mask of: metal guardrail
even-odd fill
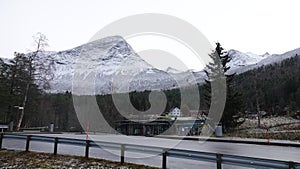
[[[212,162],[216,163],[216,169],[222,169],[222,164],[227,164],[236,166],[247,167],[258,167],[268,169],[266,168],[283,169],[300,169],[300,163],[289,161],[283,161],[266,159],[249,157],[224,154],[202,152],[194,151],[179,149],[167,149],[162,147],[148,146],[129,144],[125,144],[115,143],[100,141],[96,141],[77,139],[65,138],[53,137],[30,135],[4,134],[0,134],[0,149],[2,149],[3,138],[4,139],[26,140],[25,152],[30,150],[30,142],[33,141],[40,142],[53,143],[54,145],[53,153],[56,155],[58,151],[58,144],[64,144],[78,146],[85,146],[85,157],[88,158],[89,156],[89,150],[91,147],[106,148],[111,149],[120,150],[120,161],[123,165],[126,151],[131,152],[135,152],[147,154],[161,154],[162,158],[162,168],[165,169],[167,168],[167,157],[181,158],[185,159],[189,159],[207,162]]]

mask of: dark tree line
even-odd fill
[[[295,55],[294,57],[283,60],[282,62],[264,66],[258,68],[244,73],[237,76],[236,82],[240,84],[236,88],[243,94],[242,99],[244,103],[244,110],[254,112],[256,111],[256,96],[258,97],[258,101],[260,105],[260,109],[265,111],[270,114],[277,115],[284,115],[290,113],[294,113],[300,110],[300,59],[298,55]],[[257,85],[257,95],[255,89]]]
[[[28,66],[29,62],[27,57],[23,54],[15,53],[15,58],[11,60],[7,63],[2,60],[0,61],[1,73],[0,71],[1,76],[0,81],[1,89],[0,93],[1,97],[0,104],[1,104],[0,111],[2,119],[1,120],[5,123],[12,121],[14,121],[16,126],[18,125],[17,122],[20,122],[20,117],[23,111],[30,112],[30,114],[24,113],[24,118],[27,120],[23,122],[24,126],[28,125],[32,122],[31,118],[38,112],[37,105],[38,100],[41,96],[42,92],[38,87],[38,86],[33,83],[33,79],[30,78],[28,70]],[[25,96],[26,97],[27,103],[25,111],[23,105]],[[30,87],[28,87],[28,82],[30,82]]]

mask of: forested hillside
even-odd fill
[[[236,82],[236,86],[238,90],[242,93],[244,106],[244,110],[255,112],[257,108],[256,98],[258,98],[258,102],[260,109],[265,111],[271,114],[279,114],[292,113],[300,109],[300,59],[298,55],[296,56],[285,60],[279,63],[276,63],[269,65],[264,66],[257,69],[246,72],[237,76]]]
[[[258,101],[260,109],[272,114],[282,115],[288,113],[294,113],[300,109],[300,59],[298,55],[294,57],[271,65],[267,65],[244,73],[236,76],[234,84],[234,88],[242,94],[243,111],[257,112],[257,103]],[[75,131],[82,130],[78,122],[75,111],[73,106],[72,95],[69,90],[61,94],[53,94],[45,93],[32,83],[30,90],[22,127],[47,126],[52,122],[56,124],[57,130],[66,131]],[[0,123],[8,123],[13,121],[16,126],[20,112],[19,107],[21,107],[24,96],[25,85],[24,81],[28,79],[26,65],[26,59],[24,55],[16,54],[16,58],[8,63],[0,58]],[[115,120],[125,119],[118,112],[113,103],[112,95],[98,95],[97,100],[101,111],[113,127]],[[143,92],[134,92],[130,93],[130,98],[134,107],[142,111],[149,109],[150,105],[149,100],[149,91]],[[175,107],[180,107],[180,91],[177,89],[165,91],[167,99],[167,104],[164,113]],[[201,98],[200,109],[207,109],[204,100],[205,91],[203,86],[199,86],[199,89]]]

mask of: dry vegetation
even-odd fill
[[[58,155],[54,156],[53,154],[43,153],[26,152],[16,151],[0,150],[0,168],[10,169],[14,168],[15,169],[33,169],[37,168],[46,169],[64,169],[62,168],[69,169],[137,169],[155,169],[155,167],[152,167],[141,165],[126,163],[122,165],[118,162],[114,162],[101,159],[78,157],[62,155]]]
[[[300,120],[294,119],[290,117],[265,117],[267,118],[262,118],[261,122],[261,126],[258,130],[257,125],[257,120],[255,119],[246,119],[246,121],[238,128],[233,131],[229,134],[226,135],[229,136],[241,137],[250,138],[262,138],[267,139],[267,137],[271,139],[290,140],[300,141]],[[267,133],[268,130],[268,135]]]

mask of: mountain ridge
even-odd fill
[[[71,49],[57,52],[51,51],[45,51],[40,54],[45,55],[49,55],[53,57],[57,60],[55,65],[54,78],[50,83],[52,88],[49,92],[54,93],[59,93],[74,90],[74,86],[85,94],[89,94],[84,91],[93,91],[97,94],[110,94],[112,93],[151,90],[166,90],[175,88],[203,83],[206,76],[203,70],[200,71],[190,70],[182,72],[170,67],[165,70],[161,70],[154,67],[141,58],[126,41],[122,36],[111,36],[84,44]],[[239,74],[264,65],[275,63],[294,56],[297,54],[300,55],[300,47],[282,54],[272,54],[266,53],[262,55],[254,54],[250,52],[244,53],[233,49],[226,51],[232,59],[229,65],[231,68],[229,73],[237,73]],[[96,76],[92,79],[85,79],[92,74]],[[91,80],[94,80],[94,84],[91,86]],[[76,77],[80,78],[76,82]]]

